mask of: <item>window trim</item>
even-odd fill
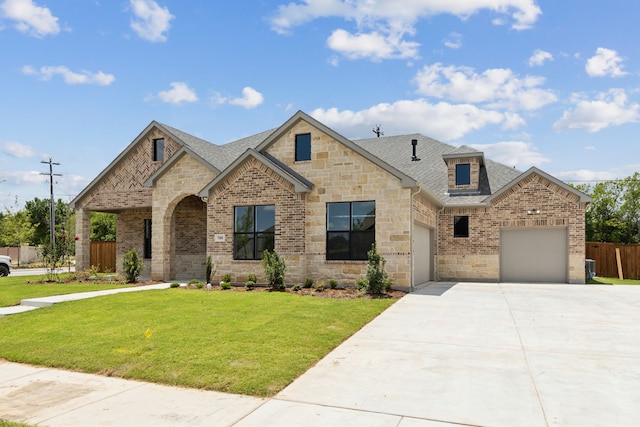
[[[275,216],[275,204],[263,204],[261,205],[235,205],[233,211],[233,259],[243,261],[260,261],[263,257],[261,252],[259,255],[259,246],[260,238],[271,237],[273,247],[262,249],[264,250],[275,250],[275,227],[276,223]],[[252,231],[244,231],[238,232],[236,228],[237,222],[237,208],[253,208],[253,218],[251,227]],[[271,227],[273,231],[264,231],[257,230],[258,218],[258,207],[273,207],[273,226]],[[237,246],[237,240],[239,236],[248,236],[252,242],[253,248],[251,257],[243,258],[238,257]]]
[[[356,257],[357,254],[354,253],[354,245],[357,241],[356,236],[372,235],[371,244],[375,243],[376,239],[376,200],[364,200],[362,201],[353,201],[331,202],[326,202],[326,223],[325,230],[326,234],[325,245],[325,259],[328,261],[367,261],[367,253],[370,249],[370,246],[362,257]],[[353,205],[359,203],[373,203],[374,208],[373,221],[373,225],[372,229],[360,230],[353,229],[354,213]],[[337,205],[340,204],[349,204],[349,229],[329,229],[329,217],[330,205]],[[348,254],[346,258],[340,257],[330,257],[330,236],[337,234],[344,234],[345,232],[348,237]]]
[[[456,186],[462,186],[471,185],[471,165],[472,164],[468,163],[455,164],[455,175],[456,173],[455,180]],[[461,179],[461,177],[464,178],[465,179]],[[464,170],[461,168],[464,167]]]
[[[470,231],[469,222],[469,216],[467,215],[459,215],[461,216],[456,215],[455,217],[454,215],[453,226],[453,237],[456,238],[468,238],[469,236],[469,229]],[[462,232],[458,228],[458,221],[465,219],[466,219],[466,234],[464,231]]]
[[[302,134],[295,134],[295,150],[294,159],[296,162],[309,161],[311,160],[311,133],[306,133]],[[305,148],[304,152],[298,148],[303,143],[305,144]],[[308,142],[306,139],[302,141],[302,137],[308,137]],[[302,157],[303,153],[306,156]]]

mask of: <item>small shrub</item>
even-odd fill
[[[98,274],[100,271],[100,267],[95,265],[92,265],[87,271],[87,275],[90,276],[98,276]]]
[[[187,284],[188,285],[190,286],[200,284],[198,283],[202,283],[198,280],[196,279],[192,279],[188,281]]]
[[[336,289],[338,284],[336,280],[334,279],[329,279],[328,283],[330,288],[332,289]]]
[[[178,282],[174,282],[170,284],[170,288],[177,288],[181,285]]]
[[[361,291],[366,291],[367,286],[367,282],[366,278],[362,277],[359,277],[357,281],[357,289]]]
[[[324,282],[320,281],[319,281],[315,283],[313,287],[314,291],[319,292],[323,292],[324,288],[325,290],[325,286]]]
[[[389,292],[392,290],[394,282],[393,280],[388,278],[385,284],[385,292]]]
[[[228,273],[223,276],[222,281],[225,282],[230,283],[232,280],[232,275]]]
[[[309,278],[307,278],[304,283],[304,288],[310,288],[312,287],[314,283],[313,279]]]
[[[368,256],[368,264],[366,276],[367,276],[367,285],[366,292],[370,294],[378,294],[382,293],[388,280],[387,272],[384,269],[386,261],[377,250],[375,241],[367,254]]]
[[[199,281],[196,285],[196,286],[198,289],[202,289],[204,287],[204,283],[200,282]]]
[[[297,284],[292,287],[292,291],[297,292],[301,290],[302,288],[303,287],[299,284]]]
[[[224,281],[220,283],[220,285],[223,290],[227,290],[231,289],[231,283],[229,282]]]
[[[253,290],[253,289],[255,286],[255,281],[249,280],[245,283],[245,286],[246,290]]]
[[[136,283],[138,279],[140,274],[144,267],[144,263],[137,253],[136,249],[132,249],[126,253],[125,252],[123,263],[123,269],[127,283]]]
[[[247,281],[248,282],[250,281],[254,283],[254,286],[256,282],[257,284],[257,275],[253,273],[249,273],[251,274],[248,274]]]
[[[274,291],[285,291],[286,287],[285,282],[285,278],[286,266],[284,258],[279,255],[275,250],[271,251],[265,249],[264,253],[264,257],[261,262],[262,265],[265,270],[265,275],[269,288]]]

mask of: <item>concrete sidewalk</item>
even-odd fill
[[[640,287],[610,286],[496,284],[453,284],[435,283],[401,299],[273,398],[263,399],[163,386],[0,362],[0,418],[47,426],[111,425],[116,426],[326,426],[437,427],[460,425],[483,426],[640,426],[640,320]]]
[[[8,315],[16,314],[28,311],[42,307],[47,307],[59,303],[79,300],[121,293],[134,292],[159,289],[166,289],[170,287],[170,283],[161,283],[161,284],[138,286],[133,287],[119,288],[97,291],[85,292],[62,295],[25,299],[21,301],[20,306],[0,307],[0,317]]]

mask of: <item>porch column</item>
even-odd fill
[[[83,271],[87,270],[91,267],[90,264],[90,217],[91,211],[83,209],[75,209],[76,219],[76,235],[79,239],[75,241],[76,253],[76,271]]]

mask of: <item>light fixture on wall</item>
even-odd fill
[[[527,212],[528,215],[537,215],[541,213],[540,209],[536,208],[532,208],[534,209],[529,209]]]

